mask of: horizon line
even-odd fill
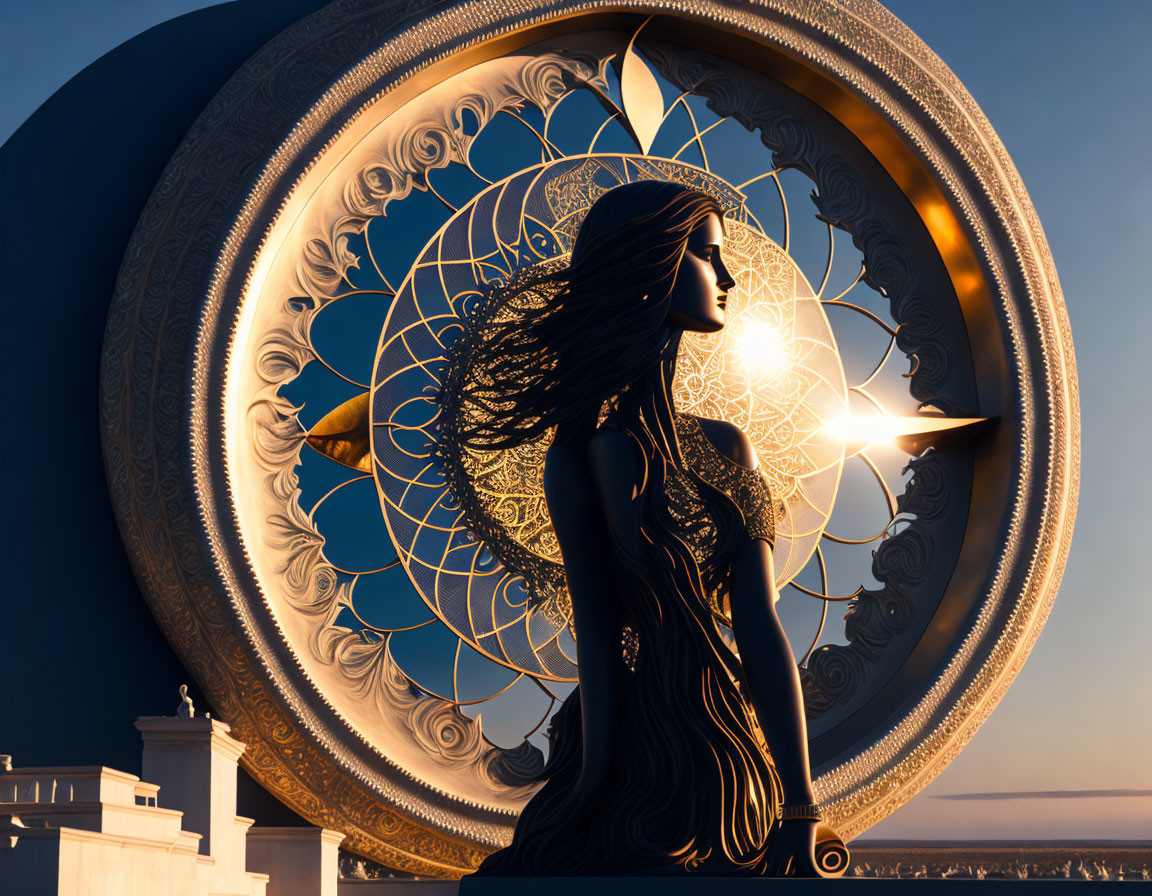
[[[1152,797],[1152,789],[1087,789],[1079,790],[1016,791],[1012,792],[978,792],[932,795],[932,799],[961,801],[1029,799],[1107,798],[1130,797]]]

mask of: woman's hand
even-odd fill
[[[765,874],[774,877],[822,877],[815,860],[815,842],[817,821],[805,819],[788,819],[781,822],[770,838],[767,852],[765,856]]]

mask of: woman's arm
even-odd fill
[[[578,436],[551,446],[545,466],[545,495],[563,560],[577,638],[577,655],[582,723],[582,768],[578,788],[584,801],[591,802],[603,787],[613,762],[615,735],[622,698],[623,675],[620,602],[615,592],[610,560],[611,551],[588,460],[587,441]]]
[[[782,785],[784,805],[806,805],[815,803],[809,764],[803,697],[791,648],[775,611],[777,596],[771,544],[761,539],[748,539],[734,557],[730,586],[733,627],[751,703],[766,740]],[[784,820],[771,840],[766,858],[766,873],[777,875],[819,876],[815,855],[816,821],[808,819]],[[750,440],[739,428],[721,421],[699,419],[699,423],[715,449],[740,465],[753,469],[758,465]]]
[[[733,629],[748,685],[752,705],[765,736],[784,790],[785,805],[812,804],[813,796],[809,765],[804,707],[799,678],[790,646],[775,611],[778,595],[775,585],[772,548],[768,541],[749,539],[737,552],[733,562],[730,589]],[[752,443],[741,429],[724,421],[695,418],[704,434],[715,450],[735,463],[752,470],[759,464]]]
[[[798,673],[789,643],[775,611],[776,594],[771,547],[765,540],[748,541],[739,549],[733,563],[730,594],[733,628],[753,707],[766,739],[783,787],[785,804],[796,805],[814,803],[810,772],[803,699]]]
[[[775,610],[776,594],[771,546],[766,540],[750,540],[738,550],[733,564],[730,591],[733,630],[749,690],[750,701],[764,735],[782,785],[784,805],[807,805],[815,802],[810,773],[804,705],[799,678],[792,652]],[[766,860],[768,875],[821,876],[815,861],[816,821],[805,819],[784,820],[770,842]]]

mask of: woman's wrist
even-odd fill
[[[820,822],[809,819],[781,819],[777,822],[780,827],[797,830],[809,829],[813,831],[818,828]]]
[[[782,789],[782,800],[781,805],[787,806],[796,805],[807,805],[816,804],[817,802],[810,780],[806,781],[798,780],[790,787],[786,782]],[[799,780],[799,774],[795,777]]]
[[[814,801],[800,803],[784,803],[780,808],[779,818],[783,821],[803,821],[818,822],[822,820],[820,808]]]

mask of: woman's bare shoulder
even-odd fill
[[[717,452],[737,463],[750,469],[757,469],[758,461],[753,445],[744,431],[737,426],[726,421],[694,416],[702,432]]]

